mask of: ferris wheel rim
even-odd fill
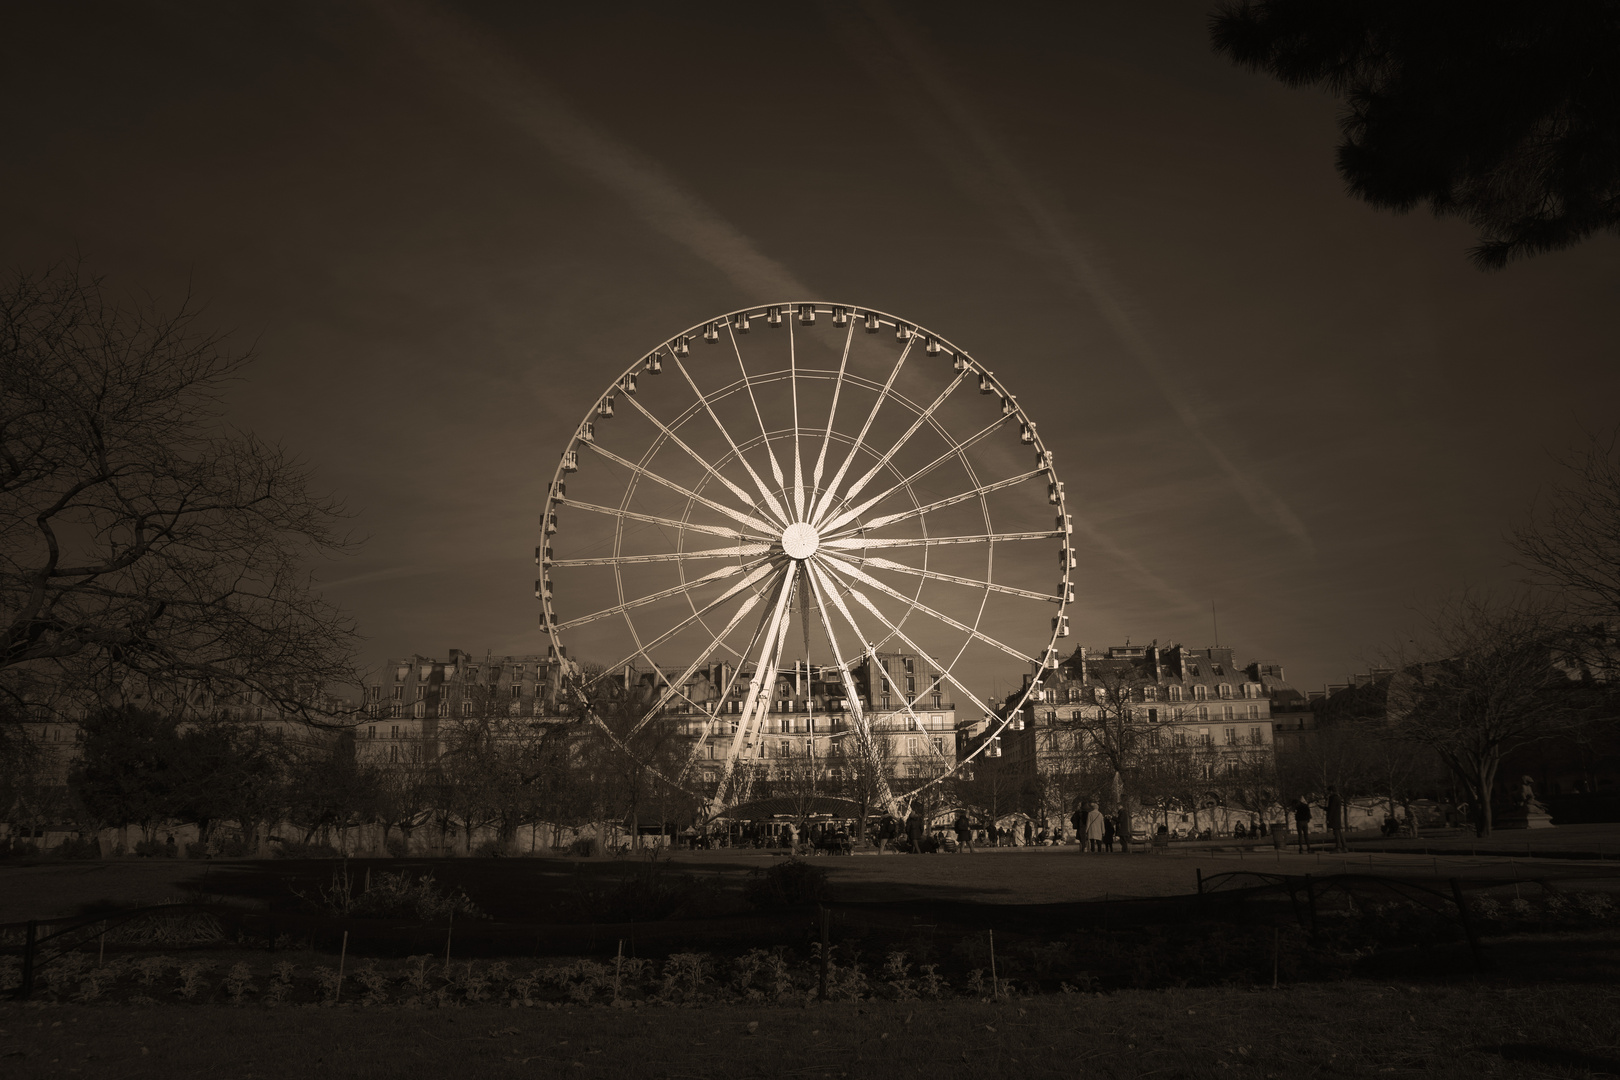
[[[698,403],[688,409],[689,413],[701,404],[713,421],[716,429],[723,434],[737,460],[742,463],[762,495],[766,496],[765,502],[772,512],[771,516],[781,521],[786,528],[797,522],[817,515],[823,524],[833,520],[826,512],[834,499],[834,495],[847,471],[877,412],[884,400],[903,400],[897,396],[890,397],[893,380],[910,349],[920,337],[926,340],[928,353],[932,355],[947,354],[957,363],[957,377],[945,392],[946,396],[972,374],[980,375],[980,392],[994,392],[1000,394],[1003,400],[1004,409],[1002,418],[987,426],[965,443],[958,442],[955,437],[940,430],[941,437],[946,440],[950,448],[944,457],[954,453],[962,459],[963,464],[974,478],[973,490],[961,498],[977,497],[986,516],[986,533],[979,537],[966,536],[955,538],[963,542],[982,542],[986,548],[986,554],[991,563],[985,581],[972,584],[988,586],[983,590],[979,611],[975,615],[973,627],[982,621],[985,604],[991,591],[995,588],[993,570],[994,550],[997,543],[1023,539],[1032,539],[1055,536],[1060,538],[1061,579],[1057,596],[1040,596],[1057,604],[1058,618],[1053,619],[1053,629],[1045,644],[1034,657],[996,642],[995,644],[1023,660],[1036,664],[1039,674],[1028,681],[1014,703],[1000,707],[1001,716],[997,717],[998,707],[991,700],[982,702],[950,675],[949,668],[957,663],[974,638],[968,636],[952,661],[934,682],[937,687],[942,679],[948,679],[962,694],[966,703],[974,707],[981,707],[986,710],[985,717],[991,721],[985,736],[973,750],[964,756],[960,756],[943,774],[933,777],[897,798],[900,802],[909,801],[928,788],[957,773],[981,754],[1005,731],[1008,725],[1021,711],[1044,681],[1048,670],[1056,667],[1058,628],[1063,622],[1073,588],[1071,569],[1073,560],[1072,542],[1067,534],[1072,532],[1072,527],[1066,524],[1070,519],[1061,482],[1057,480],[1053,456],[1048,450],[1027,413],[1001,380],[964,350],[958,347],[949,339],[930,330],[918,323],[903,319],[897,315],[863,305],[843,304],[826,301],[791,301],[778,304],[763,304],[740,308],[712,318],[699,321],[680,333],[667,338],[650,352],[641,354],[641,358],[629,366],[610,386],[609,390],[603,395],[586,411],[584,419],[569,440],[561,461],[555,469],[546,499],[546,513],[551,516],[558,505],[582,505],[577,501],[564,498],[559,495],[560,485],[567,471],[572,471],[565,467],[571,451],[578,446],[591,445],[593,449],[602,450],[588,438],[583,438],[581,433],[588,431],[594,415],[603,415],[599,412],[602,401],[606,398],[611,408],[614,387],[626,386],[626,379],[630,380],[631,389],[625,398],[634,404],[635,408],[660,428],[664,427],[634,396],[634,378],[642,369],[657,372],[653,365],[654,358],[662,359],[666,355],[680,372],[699,399]],[[865,427],[842,464],[836,477],[822,488],[822,498],[819,503],[812,497],[808,516],[803,504],[795,504],[793,513],[787,512],[787,501],[773,501],[772,496],[784,495],[789,485],[796,495],[804,490],[802,474],[803,462],[799,454],[799,441],[801,425],[798,418],[798,380],[800,376],[796,354],[791,344],[789,366],[785,371],[792,388],[793,396],[794,424],[792,430],[795,454],[795,475],[793,484],[788,485],[785,480],[785,474],[776,458],[771,445],[771,433],[765,426],[754,392],[754,387],[765,385],[782,377],[781,372],[768,372],[750,375],[737,342],[737,332],[748,333],[750,321],[756,318],[775,320],[771,325],[787,324],[790,332],[790,342],[795,319],[802,323],[813,323],[816,316],[824,314],[835,315],[835,326],[839,315],[843,316],[848,326],[842,358],[836,377],[833,406],[829,414],[817,465],[817,476],[819,480],[833,433],[832,428],[836,414],[839,396],[846,378],[850,378],[854,385],[872,385],[872,381],[850,375],[845,370],[848,364],[850,347],[857,324],[863,324],[868,331],[874,331],[886,326],[896,328],[898,337],[905,337],[907,344],[887,384],[879,393]],[[699,389],[691,374],[680,360],[688,354],[690,344],[700,332],[712,333],[721,325],[726,326],[741,373],[741,378],[735,381],[748,391],[756,418],[760,425],[760,433],[757,437],[765,447],[771,464],[772,479],[777,480],[779,491],[768,490],[766,485],[750,464],[732,437],[730,432],[714,413],[710,402],[712,398]],[[818,597],[837,596],[836,590],[829,588],[834,580],[841,582],[851,595],[857,595],[873,617],[883,622],[887,622],[879,611],[869,603],[864,595],[850,588],[847,577],[862,581],[871,587],[884,591],[888,588],[861,570],[861,566],[872,560],[850,551],[844,558],[829,555],[826,559],[819,563],[808,560],[780,559],[780,553],[773,554],[769,551],[773,545],[768,531],[757,527],[775,524],[761,515],[761,519],[745,522],[738,520],[739,525],[748,525],[756,529],[755,535],[748,536],[736,530],[731,530],[737,552],[764,544],[766,551],[757,553],[762,557],[755,559],[752,570],[744,577],[750,577],[762,569],[767,571],[754,580],[763,586],[758,595],[768,594],[773,588],[766,580],[779,573],[783,586],[782,595],[778,600],[778,608],[791,602],[794,585],[802,574],[806,588],[814,591]],[[1054,505],[1058,515],[1059,531],[1048,533],[1029,533],[997,535],[989,518],[985,497],[989,492],[1031,480],[1044,474],[1048,477],[1050,489],[1056,496],[1048,500]],[[1010,420],[1023,424],[1027,436],[1023,441],[1030,443],[1036,454],[1037,468],[1026,473],[987,485],[978,482],[976,475],[972,473],[972,464],[966,455],[966,450],[996,429],[1006,424]],[[581,624],[577,620],[566,623],[559,623],[551,609],[548,580],[548,588],[541,623],[550,642],[553,655],[562,661],[566,656],[561,637],[562,630]],[[672,636],[681,626],[676,627],[650,642],[643,643],[640,639],[633,620],[629,618],[627,607],[618,610],[637,645],[633,655],[642,655],[652,662],[647,652],[659,642]],[[701,485],[707,485],[711,479],[718,481],[741,501],[750,503],[750,510],[759,506],[746,491],[723,476],[714,468],[705,468],[706,474],[701,481]],[[618,557],[622,547],[622,534],[624,518],[622,512],[615,526],[614,565],[615,586],[621,606],[626,604],[622,586],[622,576],[619,572]],[[691,516],[694,500],[687,498],[679,535],[683,544],[688,532],[724,532],[714,527],[706,527],[684,520]],[[912,496],[913,506],[910,511],[887,515],[883,525],[895,524],[913,514],[922,519],[929,512],[927,507],[919,504],[913,491]],[[939,424],[929,416],[920,416],[908,434],[896,443],[889,452],[891,456],[915,433],[926,419],[937,429]],[[868,528],[875,528],[879,526],[856,527],[838,535],[830,535],[826,538],[831,541],[844,541],[852,537],[864,535]],[[597,724],[625,753],[632,753],[597,716]],[[656,769],[650,769],[654,774],[677,787],[681,787],[678,781],[690,770],[690,761],[674,781]],[[724,515],[736,519],[737,515],[713,500],[708,500],[703,505]],[[682,556],[687,554],[678,550],[671,553],[672,559],[682,570],[690,559]],[[698,611],[697,604],[689,588],[682,591],[682,595],[694,612]],[[912,539],[890,540],[893,546],[917,546],[919,541]],[[920,541],[925,552],[935,543],[948,542],[949,537],[935,541],[925,537]],[[779,617],[769,621],[776,623],[778,636],[786,634],[786,623]],[[828,619],[825,599],[818,599],[817,610],[824,619]],[[839,661],[838,666],[843,677],[848,678],[850,662]],[[827,369],[805,369],[803,375],[810,376],[813,370],[825,378]],[[893,494],[895,487],[873,500],[873,505]],[[906,641],[922,656],[929,655],[902,635],[901,639]],[[633,472],[630,491],[640,482],[640,476]],[[683,445],[684,450],[702,465],[702,459]],[[863,479],[863,487],[878,470],[874,467],[868,476]],[[859,630],[859,624],[845,612],[851,626]],[[833,631],[830,624],[824,628],[831,643]],[[844,497],[840,509],[847,509],[851,499]],[[909,618],[915,609],[908,606],[906,613],[901,619]],[[548,568],[554,562],[562,566],[566,561],[550,560],[545,564]],[[715,649],[712,639],[707,656],[713,656]],[[661,431],[660,440],[671,432],[666,428]],[[752,643],[742,650],[745,657],[752,648]],[[655,447],[648,450],[648,459],[657,451]],[[704,611],[713,608],[719,601],[708,604]],[[872,545],[863,541],[860,546],[863,550]],[[1033,596],[1041,595],[1022,590],[1014,590]],[[601,560],[576,560],[581,563],[597,562]],[[915,409],[915,405],[907,400],[904,405]],[[924,577],[919,576],[919,595]],[[910,703],[906,702],[905,711],[911,712]],[[762,621],[759,629],[764,631],[766,623]],[[700,578],[691,583],[694,585],[706,579]],[[959,579],[961,584],[968,584],[967,579]],[[877,546],[882,546],[882,538],[878,538]],[[690,553],[694,560],[700,553]],[[687,791],[692,795],[700,797],[699,793]],[[810,317],[805,320],[804,315],[808,310]],[[908,572],[916,568],[904,567]],[[715,714],[704,714],[713,719]],[[840,525],[849,523],[846,518]],[[642,555],[631,558],[648,558]],[[738,663],[739,673],[743,665]],[[901,700],[905,702],[905,695],[901,695]],[[706,552],[702,557],[711,557]],[[756,683],[764,680],[756,678]],[[668,701],[667,696],[660,701]],[[969,629],[957,623],[963,629]],[[655,671],[659,668],[654,664]],[[611,411],[605,415],[611,416]]]

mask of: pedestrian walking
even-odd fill
[[[1299,853],[1307,853],[1311,850],[1309,839],[1309,831],[1311,819],[1311,809],[1304,796],[1300,796],[1294,808],[1294,816],[1296,828],[1298,849]]]
[[[924,825],[921,815],[914,809],[906,821],[906,831],[911,853],[921,853],[924,831]]]
[[[973,843],[973,829],[965,812],[959,812],[955,820],[954,825],[959,852],[973,853],[975,849]]]
[[[1076,837],[1080,844],[1082,854],[1086,849],[1085,839],[1086,821],[1086,804],[1081,803],[1071,815],[1070,822],[1075,832]]]
[[[1346,852],[1348,848],[1343,834],[1344,830],[1345,807],[1335,786],[1329,784],[1326,815],[1328,827],[1333,834],[1336,852]]]

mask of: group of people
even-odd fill
[[[1083,803],[1071,816],[1070,820],[1084,852],[1099,853],[1113,853],[1117,832],[1116,818],[1103,814],[1098,806]]]

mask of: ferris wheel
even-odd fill
[[[646,725],[682,721],[696,737],[659,775],[721,809],[741,796],[766,749],[849,742],[901,744],[883,773],[880,802],[897,809],[980,754],[999,755],[998,739],[1056,665],[1076,563],[1063,486],[1032,419],[1006,385],[965,351],[917,324],[863,306],[802,302],[753,307],[701,322],[667,339],[614,378],[571,434],[548,490],[536,556],[542,625],[556,657],[591,658],[578,683],[588,709],[612,688],[633,710],[628,722],[605,731],[629,754]],[[1034,673],[1010,709],[972,692],[1010,671]],[[986,722],[970,754],[957,752],[957,728]]]

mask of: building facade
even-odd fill
[[[1110,800],[1113,770],[1097,742],[1112,728],[1115,751],[1129,759],[1138,790],[1129,794],[1138,806],[1137,830],[1147,828],[1156,814],[1163,823],[1173,807],[1190,819],[1212,807],[1240,811],[1245,819],[1259,811],[1250,805],[1263,796],[1259,781],[1274,769],[1273,696],[1287,689],[1279,665],[1252,663],[1239,667],[1230,648],[1192,649],[1154,644],[1079,649],[1044,680],[997,738],[994,719],[977,725],[965,748],[969,752],[984,747],[974,774],[996,773],[1001,788],[1018,792],[1024,811],[1057,831],[1072,832],[1067,819],[1080,801]],[[1252,788],[1235,799],[1237,786]]]

